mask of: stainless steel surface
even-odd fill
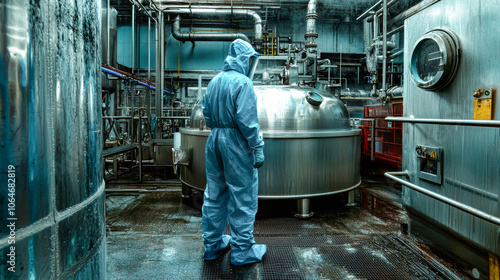
[[[409,171],[404,171],[402,172],[386,172],[384,175],[389,178],[402,184],[429,197],[438,200],[456,208],[466,212],[474,216],[486,221],[500,226],[500,218],[481,211],[477,209],[456,201],[447,197],[433,192],[400,178],[395,176],[404,176],[409,177]]]
[[[454,80],[445,88],[439,91],[427,91],[418,87],[411,81],[409,65],[411,55],[408,51],[404,56],[404,119],[390,118],[386,120],[397,121],[414,122],[414,125],[403,124],[403,168],[410,171],[409,182],[453,200],[496,217],[500,215],[499,202],[484,197],[481,193],[471,192],[459,185],[450,183],[450,179],[498,196],[500,177],[500,150],[497,145],[500,141],[500,130],[498,126],[500,119],[500,106],[495,106],[492,121],[474,121],[474,90],[485,87],[500,89],[500,77],[499,58],[496,51],[500,43],[500,36],[485,36],[485,34],[498,34],[498,3],[490,1],[471,1],[442,0],[420,2],[427,7],[405,20],[405,49],[410,50],[418,39],[426,33],[436,28],[445,28],[454,32],[460,42],[462,57]],[[460,237],[497,255],[499,255],[498,226],[476,218],[461,210],[455,209],[446,204],[412,190],[407,190],[404,194],[404,202],[406,206],[435,221]],[[418,162],[415,152],[416,145],[425,145],[443,148],[443,172],[445,179],[440,186],[417,178]],[[408,116],[419,117],[413,119]]]
[[[173,160],[172,153],[172,149],[174,145],[174,140],[172,139],[157,139],[153,140],[154,145],[155,159],[155,163],[161,165],[166,165],[170,166],[173,164],[172,161]]]
[[[0,1],[0,92],[0,156],[4,167],[0,170],[1,178],[7,178],[7,165],[15,166],[16,192],[15,225],[16,243],[9,244],[6,230],[7,206],[7,179],[0,182],[0,215],[1,219],[0,248],[3,260],[1,278],[14,279],[105,279],[105,241],[104,184],[102,176],[101,87],[101,7],[106,5],[106,0],[80,3],[53,0],[27,1]],[[15,244],[16,266],[15,273],[8,272],[5,257]]]
[[[343,130],[350,131],[349,113],[343,102],[336,98],[330,98],[328,93],[308,87],[301,88],[297,86],[286,85],[266,86],[254,86],[257,97],[259,123],[263,133],[274,134],[274,133],[312,131],[316,133],[335,130]],[[306,94],[311,91],[319,93],[323,95],[324,101],[319,107],[313,106],[306,101]],[[193,109],[193,114],[191,118],[191,124],[199,127],[197,124],[201,122],[205,127],[206,124],[198,103]]]
[[[262,20],[258,13],[252,10],[230,9],[216,9],[212,8],[194,9],[189,8],[185,9],[169,9],[162,12],[177,15],[197,15],[205,17],[219,17],[223,16],[227,17],[231,16],[247,17],[252,19],[254,23],[254,41],[258,42],[262,42]],[[217,39],[210,39],[211,35],[215,38],[222,34],[211,33],[207,34],[186,34],[180,33],[180,18],[178,21],[176,16],[172,28],[172,32],[177,34],[173,34],[176,39],[184,41],[184,40],[197,41],[195,40],[214,41],[222,40],[222,38]],[[249,41],[247,37],[242,34],[238,34],[239,38]],[[228,34],[224,34],[226,38],[230,35],[235,35],[238,33],[232,33]],[[179,26],[173,26],[177,24]]]
[[[469,126],[486,127],[500,127],[500,121],[494,120],[481,120],[459,119],[429,119],[409,117],[389,117],[385,118],[386,121],[405,122],[403,123],[421,124],[425,124],[448,125]]]
[[[259,197],[267,199],[294,198],[303,198],[344,192],[356,187],[360,182],[360,152],[361,130],[350,128],[349,115],[344,104],[337,99],[328,97],[328,93],[307,87],[301,88],[294,86],[254,86],[257,98],[259,122],[265,142],[264,153],[266,157],[266,163],[259,171]],[[206,126],[199,102],[193,109],[191,120],[191,128],[181,129],[182,139],[181,147],[189,154],[190,166],[180,166],[180,178],[183,183],[195,189],[203,190],[206,184],[205,171],[205,157],[204,148],[209,132]],[[310,90],[322,95],[324,100],[320,106],[313,106],[306,101],[306,95]]]

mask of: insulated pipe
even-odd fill
[[[317,47],[317,45],[314,41],[315,38],[318,38],[318,34],[316,32],[316,20],[318,17],[316,11],[316,0],[310,0],[308,4],[307,12],[306,17],[306,33],[304,37],[308,41],[305,45],[306,48],[313,48]]]
[[[181,33],[180,28],[180,19],[181,21],[180,15],[177,15],[172,26],[172,34],[174,38],[182,42],[187,41],[233,41],[237,39],[241,39],[245,41],[250,42],[250,41],[246,35],[239,33],[219,33],[221,34],[213,33],[203,33],[199,34],[187,33]]]
[[[206,17],[223,16],[233,16],[250,17],[254,22],[254,39],[255,43],[260,43],[262,40],[262,22],[261,18],[257,12],[251,10],[231,9],[223,10],[225,9],[218,9],[209,8],[205,9],[173,9],[165,10],[164,13],[182,15],[180,14],[198,15]],[[200,36],[200,38],[217,35],[226,35],[224,34],[190,34],[196,36]],[[191,41],[195,41],[196,37],[193,39],[186,39]],[[230,33],[230,35],[235,35],[234,33]],[[209,40],[212,41],[220,41],[218,40]],[[246,36],[242,34],[239,36]],[[247,38],[246,41],[250,41]]]

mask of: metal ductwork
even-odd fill
[[[314,41],[315,38],[318,38],[318,34],[316,32],[316,20],[318,17],[316,11],[316,0],[310,0],[308,4],[307,12],[306,17],[306,31],[305,38],[308,42],[305,45],[306,48],[313,48],[317,47],[317,45]]]
[[[250,17],[254,22],[254,42],[258,48],[262,40],[262,21],[260,16],[255,11],[249,10],[228,10],[208,8],[207,9],[202,8],[198,9],[179,9],[165,10],[164,13],[181,15],[184,14],[194,15],[206,17],[235,16],[242,17]],[[238,38],[251,42],[246,35],[239,33],[213,34],[215,33],[203,34],[186,34],[180,32],[180,18],[179,16],[175,18],[173,26],[173,35],[177,40],[184,41],[231,41]]]
[[[180,15],[177,15],[172,26],[172,34],[174,38],[182,42],[187,41],[232,41],[237,39],[241,39],[250,42],[247,36],[241,33],[202,33],[198,34],[188,33],[181,33],[180,28],[180,23],[181,19]]]

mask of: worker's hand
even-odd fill
[[[253,167],[255,168],[259,168],[263,166],[265,159],[264,155],[263,150],[262,148],[258,148],[254,150],[255,165],[254,163]]]

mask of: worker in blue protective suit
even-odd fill
[[[255,244],[253,233],[255,217],[257,211],[258,189],[258,174],[257,169],[263,165],[264,161],[263,147],[265,143],[260,135],[260,128],[257,115],[257,101],[252,82],[247,76],[253,59],[259,55],[250,44],[242,40],[238,39],[230,43],[229,54],[225,60],[222,72],[212,79],[207,88],[206,93],[202,101],[202,107],[207,126],[212,129],[207,140],[205,149],[207,182],[202,210],[203,239],[205,247],[204,260],[213,260],[218,258],[231,246],[231,264],[236,265],[242,265],[261,261],[267,249],[267,245]],[[229,221],[231,236],[223,234]]]

